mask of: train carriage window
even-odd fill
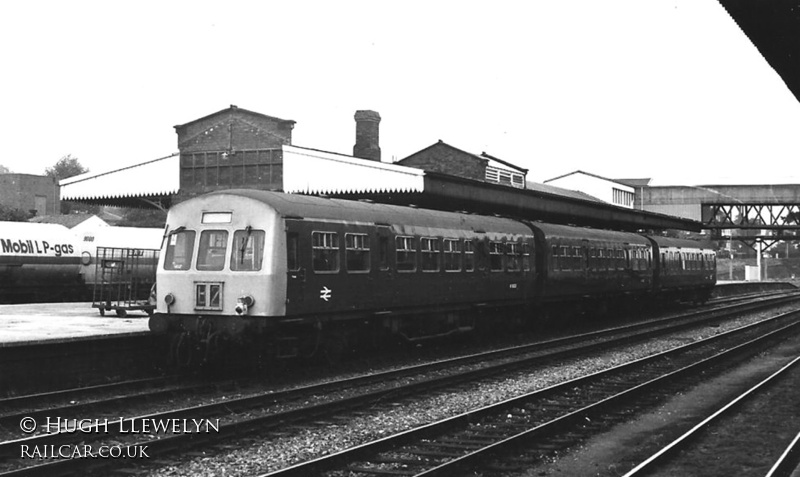
[[[527,242],[522,244],[522,263],[524,271],[530,271],[532,267],[531,266],[531,245]]]
[[[475,258],[473,242],[470,240],[464,240],[464,267],[465,271],[469,272],[473,272],[475,269]]]
[[[223,269],[225,261],[227,245],[228,233],[226,230],[206,230],[201,233],[196,266],[198,270],[203,270],[218,271]]]
[[[164,270],[187,270],[190,268],[194,246],[195,236],[195,231],[187,230],[182,230],[169,235],[167,241],[167,247],[165,255]]]
[[[460,241],[451,239],[444,239],[443,243],[444,267],[447,272],[455,271],[461,271],[461,245]]]
[[[249,227],[244,230],[238,230],[234,232],[234,239],[230,267],[232,271],[258,271],[262,268],[265,233],[263,230],[253,230]]]
[[[299,252],[298,246],[299,238],[297,233],[287,233],[287,269],[290,271],[296,271],[300,269]]]
[[[398,236],[396,239],[396,262],[397,270],[401,272],[412,272],[416,270],[416,246],[414,237],[404,236]]]
[[[521,248],[519,243],[514,242],[510,242],[506,244],[506,250],[507,270],[512,272],[516,271],[520,271],[522,269],[521,260]]]
[[[334,232],[312,232],[312,264],[314,272],[338,272],[339,268],[339,248],[338,233]]]
[[[346,262],[346,267],[348,271],[357,272],[368,272],[370,269],[370,251],[368,238],[367,234],[349,234],[345,234]]]
[[[562,270],[571,270],[573,269],[571,257],[569,255],[567,246],[559,246],[559,255],[560,265]]]
[[[425,272],[434,272],[439,271],[440,267],[439,262],[439,238],[431,238],[425,237],[420,239],[421,263],[422,270]]]
[[[489,248],[490,270],[493,271],[503,271],[503,244],[499,242],[489,242]]]
[[[553,270],[560,270],[561,265],[560,263],[559,252],[559,248],[556,244],[551,247],[552,252],[553,253],[551,253],[553,266],[552,267]]]

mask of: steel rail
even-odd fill
[[[655,470],[657,465],[662,464],[666,458],[672,455],[678,450],[686,446],[689,441],[711,425],[749,399],[756,397],[758,393],[784,376],[789,371],[800,362],[799,356],[774,373],[732,400],[676,439],[626,473],[623,477],[635,477],[644,475]]]
[[[698,347],[764,324],[760,322],[661,353],[631,362],[508,400],[378,440],[266,474],[260,477],[311,476],[336,469],[340,470],[349,463],[367,460],[372,456],[391,450],[401,449],[410,443],[433,438],[487,416],[495,414],[504,415],[510,407],[524,408],[526,402],[533,398],[540,398],[544,395],[570,391],[593,380],[672,356],[684,351]],[[411,474],[417,476],[456,475],[466,467],[473,468],[476,463],[499,451],[536,437],[540,437],[578,423],[589,414],[615,405],[628,403],[631,396],[656,387],[662,383],[679,378],[706,368],[750,347],[760,345],[769,339],[780,338],[789,328],[800,328],[800,322],[795,322],[787,326],[688,366],[642,383],[594,403],[562,415],[545,423],[498,440],[431,468]],[[792,312],[786,315],[796,315],[800,312]],[[364,469],[348,469],[356,471]]]
[[[800,433],[798,433],[779,458],[767,474],[766,477],[789,477],[800,464]]]

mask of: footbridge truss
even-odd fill
[[[753,247],[760,241],[765,249],[779,241],[795,241],[800,239],[800,185],[765,185],[763,186],[722,186],[704,187],[710,194],[704,198],[701,204],[701,220],[704,229],[711,230],[714,239],[729,238],[739,240]]]

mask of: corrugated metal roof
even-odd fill
[[[385,163],[306,148],[283,145],[283,190],[288,193],[320,194],[367,193],[402,192],[423,192],[425,171],[415,168]]]
[[[179,155],[176,153],[169,156],[127,167],[99,173],[88,173],[66,179],[60,181],[62,200],[86,200],[116,198],[158,196],[171,195],[179,192]]]

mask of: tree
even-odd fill
[[[58,181],[88,172],[90,171],[81,165],[78,159],[68,154],[60,159],[53,167],[50,167],[45,170],[45,175],[55,178]],[[100,207],[98,206],[83,204],[73,203],[66,201],[61,201],[61,214],[80,213],[98,214]]]
[[[6,174],[11,173],[11,170],[3,165],[1,163],[0,166],[0,174]]]
[[[50,167],[45,170],[45,175],[53,177],[57,180],[61,180],[88,172],[90,170],[82,166],[77,158],[71,156],[71,154],[62,157],[53,167]]]

